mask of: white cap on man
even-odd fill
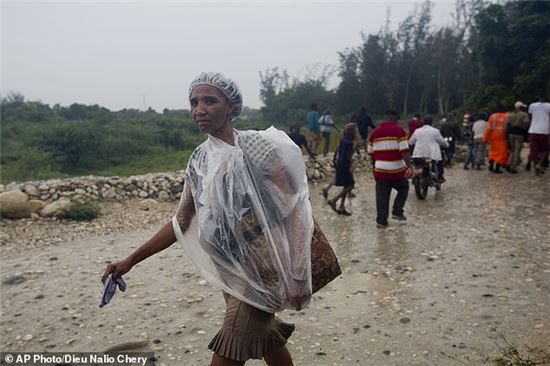
[[[514,108],[516,109],[528,107],[523,103],[524,102],[518,101],[516,103],[515,101]]]

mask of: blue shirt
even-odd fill
[[[312,110],[308,112],[307,117],[307,122],[308,130],[314,132],[320,132],[319,117],[319,112],[314,110]]]

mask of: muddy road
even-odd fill
[[[447,171],[447,181],[440,192],[431,191],[425,201],[419,201],[411,189],[405,209],[408,220],[405,225],[391,220],[388,229],[376,229],[374,183],[371,176],[359,175],[355,197],[346,203],[353,216],[337,216],[321,197],[321,185],[311,186],[313,212],[338,255],[343,271],[341,277],[315,295],[308,309],[298,312],[285,310],[281,317],[296,324],[296,331],[290,339],[289,348],[297,365],[488,365],[487,359],[501,355],[507,341],[521,349],[527,346],[550,350],[550,176],[536,177],[523,171],[516,175],[498,175],[483,171],[464,171],[458,166]],[[173,203],[162,204],[148,212],[138,211],[136,204],[129,204],[127,210],[104,211],[104,222],[120,220],[132,221],[132,215],[157,215],[140,228],[105,230],[109,234],[88,236],[74,240],[55,231],[57,238],[50,244],[26,245],[24,232],[33,230],[33,225],[23,222],[3,225],[2,230],[22,233],[18,235],[5,235],[1,248],[1,351],[101,352],[115,346],[154,351],[160,365],[207,365],[211,357],[207,344],[220,327],[224,308],[221,293],[200,278],[181,248],[176,245],[140,264],[124,277],[129,287],[125,294],[117,293],[112,303],[101,310],[98,305],[101,286],[99,279],[107,261],[120,259],[156,231],[162,222],[169,219]],[[262,365],[262,361],[251,361],[246,365]],[[337,187],[329,193],[335,196]]]

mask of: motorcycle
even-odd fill
[[[436,162],[430,159],[420,158],[413,158],[413,167],[412,182],[414,186],[415,192],[418,199],[423,200],[427,197],[428,189],[430,187],[435,187],[436,190],[440,190],[442,182],[440,181],[436,172],[437,171]]]

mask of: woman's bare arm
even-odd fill
[[[144,244],[137,249],[128,257],[132,266],[133,266],[156,253],[161,251],[167,248],[173,244],[176,240],[174,232],[171,221],[169,221],[150,239]]]
[[[130,271],[133,266],[151,256],[171,246],[176,240],[171,220],[169,221],[152,237],[145,243],[123,260],[115,263],[109,264],[105,270],[101,280],[103,283],[111,272],[113,274],[113,278],[117,278]],[[195,213],[195,208],[190,189],[185,184],[181,200],[176,215],[182,232],[186,231]]]

